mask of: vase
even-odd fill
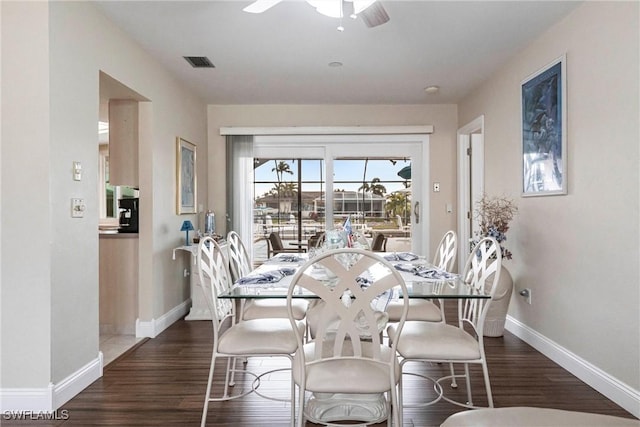
[[[512,276],[508,270],[502,264],[501,267],[498,283],[494,285],[493,280],[494,273],[487,278],[487,289],[491,290],[493,285],[497,286],[494,297],[489,307],[485,320],[483,331],[483,335],[489,337],[501,337],[504,333],[504,328],[509,305],[514,286]]]

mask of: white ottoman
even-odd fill
[[[488,408],[464,411],[453,414],[445,420],[441,427],[565,427],[569,426],[582,427],[640,427],[640,420],[606,415],[578,412],[546,408],[524,407],[507,407],[505,408]]]

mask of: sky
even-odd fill
[[[389,160],[378,160],[368,159],[365,182],[370,183],[373,178],[380,178],[388,193],[404,188],[403,181],[397,174],[403,167],[410,165],[410,160],[397,160],[395,165]],[[361,187],[363,180],[365,160],[334,160],[334,188],[355,191]],[[319,160],[302,160],[302,181],[319,181],[324,173],[322,169],[323,162]],[[272,171],[280,160],[270,160],[255,169],[255,181],[277,181],[276,173]],[[298,161],[284,160],[288,163],[293,174],[284,173],[282,178],[282,182],[297,182],[298,176]],[[256,184],[255,195],[260,196],[273,188],[273,184]],[[319,192],[319,184],[303,184],[303,191],[307,189]],[[355,183],[344,183],[338,181],[355,181]]]

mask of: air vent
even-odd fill
[[[184,58],[192,67],[197,68],[215,68],[215,67],[210,61],[207,57],[191,56],[184,56]]]

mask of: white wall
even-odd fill
[[[225,140],[219,133],[220,127],[232,126],[240,127],[321,126],[368,126],[417,125],[434,125],[434,132],[430,137],[431,181],[441,182],[441,191],[437,193],[430,192],[431,199],[430,204],[431,253],[445,231],[456,228],[456,212],[446,214],[446,203],[456,204],[456,151],[457,107],[453,105],[245,105],[209,105],[208,110],[209,142],[209,192],[210,208],[215,211],[218,229],[224,230],[224,215],[226,207]]]
[[[550,29],[459,105],[460,123],[466,123],[481,114],[485,115],[486,187],[487,193],[512,195],[519,206],[519,212],[508,234],[508,246],[514,254],[514,260],[506,262],[517,284],[517,290],[527,287],[532,289],[532,305],[527,305],[517,296],[512,299],[510,316],[582,360],[618,383],[622,393],[635,395],[635,413],[637,417],[640,380],[639,173],[639,2],[586,2],[564,19]],[[565,53],[567,57],[568,122],[568,196],[520,198],[521,169],[520,134],[520,82],[529,75]]]
[[[177,216],[175,203],[176,137],[181,136],[198,145],[199,202],[206,205],[206,134],[206,106],[198,97],[181,86],[156,62],[109,21],[89,2],[3,2],[2,25],[3,84],[2,201],[2,389],[45,388],[66,379],[98,356],[98,206],[97,199],[99,71],[103,71],[151,101],[144,109],[149,112],[151,137],[141,144],[140,188],[141,196],[140,269],[140,321],[154,321],[189,298],[188,282],[180,274],[190,259],[171,260],[172,249],[182,244],[183,233],[179,231],[183,219],[195,220],[197,216]],[[70,219],[70,197],[84,197],[87,207],[84,219]],[[83,179],[79,182],[72,180],[71,166],[73,161],[83,162]],[[37,245],[37,256],[28,257],[34,250]]]
[[[51,241],[50,212],[50,189],[48,184],[50,173],[49,103],[50,99],[47,61],[49,56],[48,36],[48,5],[44,2],[32,2],[26,3],[2,2],[1,40],[2,62],[2,186],[0,196],[2,200],[1,221],[1,262],[2,268],[1,287],[1,328],[0,359],[2,387],[15,387],[22,384],[47,386],[50,375],[51,333],[49,322],[51,316],[50,291],[51,262],[49,245]]]

